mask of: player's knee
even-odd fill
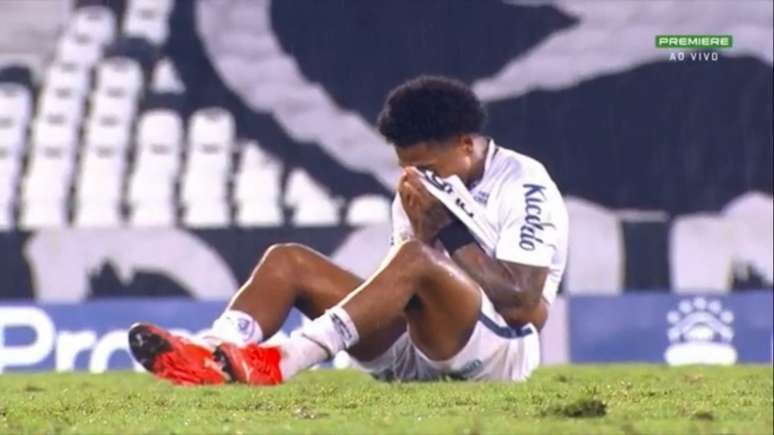
[[[290,276],[294,276],[301,270],[303,270],[303,264],[304,258],[309,249],[304,246],[296,243],[278,243],[270,246],[265,252],[262,258],[254,270],[253,275],[262,264],[267,267],[274,273]]]
[[[428,273],[439,260],[439,253],[427,244],[417,240],[408,240],[399,246],[395,255],[394,260],[400,265],[399,270],[408,277],[414,277],[421,276]]]

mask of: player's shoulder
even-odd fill
[[[510,184],[517,184],[527,182],[537,182],[553,184],[553,180],[544,165],[535,158],[498,145],[492,160],[492,171],[497,177]]]

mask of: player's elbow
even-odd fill
[[[530,288],[528,289],[521,289],[511,293],[507,301],[500,303],[494,303],[496,309],[510,325],[519,327],[531,323],[539,329],[541,329],[547,319],[547,308],[542,298],[542,289],[536,288]]]

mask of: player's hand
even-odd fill
[[[409,167],[404,169],[398,184],[398,191],[404,208],[412,225],[416,238],[426,243],[431,243],[436,239],[438,232],[452,221],[451,215],[445,206],[439,201],[426,189],[421,180],[422,175],[415,167]]]

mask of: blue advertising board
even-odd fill
[[[567,298],[567,319],[554,326],[564,330],[569,345],[570,363],[642,362],[680,364],[710,364],[765,363],[772,361],[772,291],[752,291],[730,295],[683,295],[648,293],[616,296],[575,296]],[[84,370],[96,373],[116,369],[141,369],[129,356],[127,346],[127,328],[136,321],[148,321],[184,334],[196,334],[208,327],[225,306],[225,301],[199,301],[187,298],[128,298],[68,304],[45,304],[6,302],[0,304],[0,372],[23,371],[59,371]],[[301,325],[304,317],[294,309],[278,335],[286,335]],[[555,343],[544,343],[550,336],[555,341],[557,330],[552,334],[544,334],[543,350],[547,351]]]
[[[722,295],[631,294],[616,297],[594,296],[573,297],[569,299],[570,356],[572,362],[640,362],[667,363],[672,365],[699,364],[763,363],[772,361],[772,292],[768,290]]]
[[[195,334],[209,327],[225,306],[225,301],[197,301],[185,298],[156,298],[152,299],[120,299],[72,304],[41,304],[7,303],[0,304],[0,371],[84,370],[100,372],[110,369],[141,369],[132,360],[128,353],[127,330],[132,323],[139,321],[151,322],[183,334]],[[281,330],[286,333],[300,326],[303,318],[294,309]]]

